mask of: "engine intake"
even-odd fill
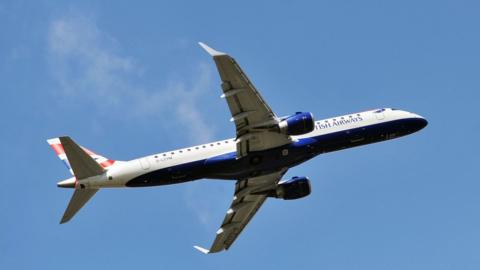
[[[284,120],[279,123],[280,132],[289,135],[302,135],[310,132],[314,130],[315,122],[312,113],[308,112],[298,112],[291,116],[286,117]]]
[[[310,180],[306,177],[293,177],[292,179],[282,182],[277,185],[276,189],[271,191],[268,195],[269,197],[280,198],[286,200],[292,200],[302,198],[308,196],[311,192]]]

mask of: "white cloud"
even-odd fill
[[[194,213],[206,231],[211,232],[212,229],[216,229],[221,223],[227,209],[230,204],[235,185],[235,181],[227,180],[222,182],[208,183],[197,181],[189,183],[184,194],[184,200],[186,204]],[[204,190],[208,189],[208,191]]]
[[[212,211],[211,206],[211,200],[208,200],[208,198],[205,198],[205,194],[200,191],[201,190],[197,188],[193,185],[190,185],[186,190],[184,194],[184,198],[185,202],[189,208],[193,211],[200,222],[203,225],[207,228],[213,224],[211,224],[212,220],[211,215]]]
[[[96,111],[107,112],[117,111],[136,119],[155,118],[164,113],[170,113],[177,122],[182,125],[192,143],[199,143],[208,141],[213,138],[213,131],[211,126],[204,118],[197,105],[197,100],[205,90],[211,88],[211,71],[208,64],[199,63],[195,74],[191,74],[185,81],[170,80],[165,87],[159,87],[154,89],[138,87],[142,67],[134,58],[121,55],[118,51],[118,45],[115,39],[99,29],[94,19],[83,16],[69,16],[53,20],[50,24],[48,34],[48,42],[50,69],[55,80],[60,87],[55,92],[65,98],[84,101],[95,106]]]
[[[53,20],[50,24],[48,35],[48,42],[50,69],[55,80],[59,86],[54,93],[71,102],[82,101],[89,105],[94,107],[95,112],[110,115],[114,112],[122,114],[134,119],[162,122],[165,118],[159,119],[159,115],[169,114],[176,125],[181,125],[192,143],[204,143],[212,140],[214,134],[211,123],[207,123],[198,107],[198,99],[207,89],[211,89],[212,73],[211,65],[199,63],[194,73],[189,75],[184,81],[171,80],[166,83],[164,87],[152,88],[142,88],[140,75],[143,68],[134,58],[121,55],[118,51],[118,45],[114,38],[99,29],[94,19],[80,16],[70,16]],[[206,225],[210,223],[211,219],[210,215],[214,202],[195,185],[187,188],[184,195],[185,204],[189,207],[202,224]],[[91,126],[96,127],[99,123],[95,122]],[[203,197],[199,202],[198,197]]]

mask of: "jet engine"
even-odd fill
[[[308,112],[298,112],[295,114],[287,117],[282,120],[279,124],[280,132],[289,135],[302,135],[310,132],[314,130],[315,125],[314,120],[312,113]]]
[[[311,192],[310,180],[306,177],[293,177],[292,179],[282,182],[277,185],[276,189],[270,191],[267,196],[271,197],[280,198],[286,200],[292,200],[302,198],[308,196]]]

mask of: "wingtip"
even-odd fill
[[[226,55],[226,53],[218,51],[210,47],[204,43],[202,42],[198,42],[199,45],[212,56],[215,56]]]
[[[199,246],[194,245],[196,246],[193,246],[193,247],[204,254],[209,254],[210,252],[209,250]]]
[[[63,214],[65,215],[63,215],[61,220],[60,220],[59,224],[64,224],[70,221],[71,218],[66,215],[66,213]]]

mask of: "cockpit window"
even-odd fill
[[[390,109],[393,111],[398,110],[400,109],[392,108]]]
[[[374,113],[380,113],[385,111],[387,109],[383,108],[381,109],[377,109],[379,110],[374,111]]]

